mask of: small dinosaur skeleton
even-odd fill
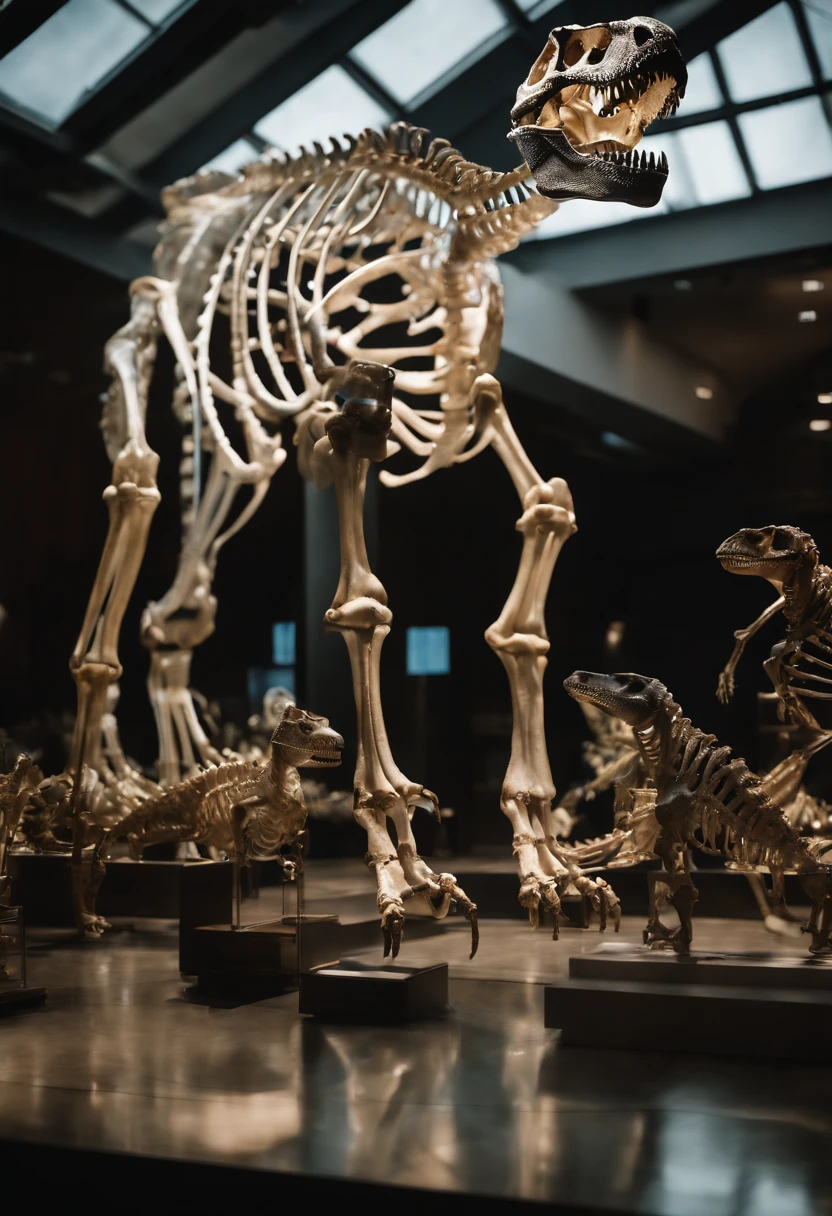
[[[290,875],[300,866],[299,838],[305,829],[307,814],[298,768],[331,768],[340,765],[344,739],[330,727],[327,719],[289,705],[272,736],[270,754],[266,761],[236,761],[211,767],[149,798],[103,835],[93,854],[86,925],[89,934],[99,933],[110,926],[95,913],[94,899],[104,873],[107,850],[115,838],[126,838],[132,858],[139,859],[145,846],[157,843],[186,841],[201,844],[243,866],[254,860],[279,860]],[[295,850],[288,859],[281,850]]]
[[[451,875],[435,875],[417,853],[410,822],[416,802],[436,803],[433,794],[403,775],[392,758],[380,708],[380,648],[392,622],[383,586],[369,568],[363,530],[363,497],[368,464],[404,449],[423,463],[407,472],[381,472],[383,485],[400,486],[471,459],[490,446],[504,463],[521,499],[522,557],[506,607],[485,635],[507,670],[514,713],[513,749],[500,804],[511,823],[521,879],[520,899],[534,918],[541,903],[553,909],[575,866],[560,856],[550,809],[554,791],[545,743],[542,681],[549,645],[544,622],[545,598],[559,551],[576,527],[567,483],[540,477],[513,430],[495,377],[502,323],[502,292],[493,258],[511,249],[565,199],[616,200],[644,207],[658,203],[667,177],[667,161],[633,153],[648,124],[675,109],[688,79],[672,29],[650,17],[554,29],[518,93],[510,131],[526,162],[505,174],[468,162],[446,142],[403,122],[302,152],[297,158],[265,157],[234,177],[214,172],[179,182],[163,193],[168,220],[155,255],[156,273],[132,284],[132,320],[107,344],[106,362],[114,377],[102,424],[115,473],[106,492],[111,528],[72,663],[79,703],[70,770],[117,789],[128,807],[137,783],[122,755],[115,725],[102,745],[107,690],[121,673],[116,643],[158,501],[157,458],[145,439],[145,412],[157,340],[164,333],[178,364],[174,407],[186,427],[181,469],[184,537],[179,567],[169,591],[145,610],[141,636],[151,652],[149,689],[159,733],[161,782],[167,785],[220,760],[195,710],[188,683],[193,648],[213,632],[217,605],[211,588],[220,547],[255,513],[283,459],[281,423],[294,417],[300,472],[320,485],[335,481],[343,570],[325,628],[342,632],[349,650],[358,709],[358,764],[355,780],[355,816],[368,832],[370,863],[376,872],[386,951],[399,949],[406,907],[441,918],[455,898],[473,919],[474,909]],[[73,794],[76,864],[86,841],[79,782]],[[221,419],[230,407],[246,453],[236,451]],[[585,879],[606,909],[609,888]]]
[[[807,929],[812,935],[811,953],[829,952],[832,923],[832,870],[818,859],[830,843],[801,837],[763,790],[760,778],[739,758],[731,759],[731,748],[720,746],[715,737],[693,727],[662,683],[637,674],[610,675],[578,671],[563,683],[568,693],[578,701],[588,701],[632,727],[645,767],[658,792],[654,812],[655,830],[648,849],[662,861],[665,871],[653,889],[654,897],[644,938],[646,945],[670,945],[678,954],[689,954],[692,937],[692,914],[697,895],[689,870],[688,848],[726,858],[732,867],[747,871],[764,864],[772,870],[796,869],[813,905]],[[664,896],[679,914],[680,926],[672,932],[659,918],[659,902]]]
[[[805,741],[763,778],[767,794],[785,808],[792,821],[813,830],[822,829],[829,819],[825,807],[811,799],[800,786],[810,758],[832,741],[832,731],[822,728],[805,701],[832,701],[832,570],[820,563],[818,549],[810,535],[792,526],[770,526],[760,529],[742,529],[721,544],[716,554],[723,567],[732,573],[762,577],[773,585],[780,595],[749,627],[735,632],[736,643],[731,656],[718,681],[717,696],[726,704],[734,693],[736,668],[749,639],[781,611],[786,620],[786,637],[775,645],[764,667],[779,698],[782,716],[799,728]]]

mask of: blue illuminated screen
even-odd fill
[[[407,675],[441,675],[448,674],[450,670],[450,644],[448,627],[442,626],[432,627],[409,627],[406,632],[406,665]]]
[[[296,626],[294,621],[274,623],[272,627],[272,658],[274,665],[278,667],[294,665],[296,660]]]

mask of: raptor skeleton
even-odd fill
[[[726,858],[733,868],[749,871],[758,865],[767,865],[771,871],[790,869],[797,871],[813,905],[807,929],[811,934],[811,953],[829,953],[832,924],[832,868],[821,860],[832,844],[800,835],[766,794],[763,781],[714,737],[692,726],[663,683],[634,673],[610,675],[578,671],[563,682],[568,693],[578,701],[588,701],[623,721],[633,729],[645,767],[657,789],[651,840],[645,832],[646,820],[641,823],[641,854],[659,856],[665,869],[654,886],[650,916],[644,936],[646,945],[671,946],[678,954],[689,954],[692,937],[692,911],[698,895],[690,875],[688,852],[691,848]],[[680,927],[672,932],[659,919],[659,902],[664,897],[679,913]]]
[[[832,731],[822,727],[805,702],[832,700],[832,570],[820,562],[817,547],[811,536],[797,528],[769,526],[761,529],[743,529],[730,537],[716,551],[723,568],[733,573],[766,578],[780,594],[749,627],[735,632],[736,643],[728,663],[720,675],[717,696],[725,705],[734,693],[736,668],[749,639],[780,612],[786,619],[786,636],[775,645],[764,667],[779,698],[782,715],[802,732],[804,742],[763,778],[771,797],[785,807],[795,825],[818,832],[828,827],[826,810],[802,790],[802,780],[811,757],[832,741]]]
[[[378,655],[391,618],[383,588],[367,563],[362,514],[366,464],[402,448],[423,462],[412,471],[379,475],[386,486],[403,486],[493,448],[506,467],[521,499],[523,548],[518,575],[504,610],[485,636],[509,674],[514,716],[512,754],[500,804],[512,825],[523,902],[534,920],[540,904],[554,910],[578,863],[556,841],[550,808],[554,790],[545,746],[542,683],[546,663],[545,598],[559,550],[576,528],[571,498],[562,478],[542,479],[517,439],[493,374],[500,347],[503,298],[493,258],[512,248],[564,200],[578,198],[653,206],[661,199],[668,162],[634,150],[648,124],[676,109],[687,77],[672,30],[650,17],[553,30],[517,96],[510,131],[526,162],[504,174],[467,162],[445,141],[401,122],[286,159],[276,156],[249,165],[236,177],[211,172],[177,183],[162,194],[168,218],[155,258],[156,273],[133,283],[131,320],[107,345],[105,362],[114,376],[103,423],[114,472],[109,489],[110,531],[72,663],[79,705],[70,772],[115,789],[136,784],[112,729],[105,749],[101,734],[108,690],[121,673],[116,642],[159,498],[155,455],[145,436],[147,393],[158,337],[164,333],[178,364],[174,406],[192,429],[183,452],[186,505],[182,555],[172,587],[143,614],[142,636],[151,653],[149,687],[159,734],[162,783],[219,761],[196,713],[188,686],[192,650],[213,631],[217,610],[211,586],[219,549],[257,510],[284,455],[280,426],[293,416],[300,471],[307,479],[334,480],[340,515],[343,572],[325,627],[342,632],[350,652],[358,710],[359,761],[355,784],[356,815],[370,836],[369,863],[376,871],[386,951],[398,952],[406,908],[442,917],[454,897],[473,917],[474,909],[450,875],[435,875],[418,856],[410,823],[415,804],[436,798],[396,768],[382,722]],[[390,412],[387,434],[367,434],[365,420],[334,443],[344,386],[362,379],[382,396],[369,406]],[[74,789],[74,857],[78,864],[86,840],[79,789]],[[602,914],[618,906],[605,884],[581,879]],[[398,283],[398,298],[382,303],[373,295],[390,278]],[[236,452],[222,418],[233,416],[246,451]],[[395,391],[370,365],[395,373]]]

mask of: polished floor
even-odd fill
[[[178,973],[175,926],[158,920],[119,930],[98,943],[72,944],[67,934],[32,933],[31,980],[48,985],[48,1006],[0,1022],[0,1137],[475,1193],[592,1205],[604,1209],[675,1216],[800,1216],[832,1211],[832,1068],[560,1048],[557,1032],[543,1029],[543,980],[564,972],[569,954],[597,947],[594,931],[566,930],[558,943],[518,922],[485,921],[478,958],[469,963],[467,925],[454,922],[443,935],[405,942],[402,961],[415,965],[447,959],[451,965],[451,1015],[395,1029],[316,1025],[298,1016],[296,994],[228,1009],[194,1003]],[[774,940],[756,923],[699,921],[696,942],[705,950],[720,945],[794,952],[795,944]],[[637,941],[642,924],[625,920],[623,940]]]

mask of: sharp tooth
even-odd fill
[[[660,161],[660,168],[665,172],[669,172],[669,166],[668,159],[665,153],[662,151]]]
[[[656,166],[655,159],[655,155],[652,151],[649,156],[648,162],[648,166],[650,170],[655,170]]]

